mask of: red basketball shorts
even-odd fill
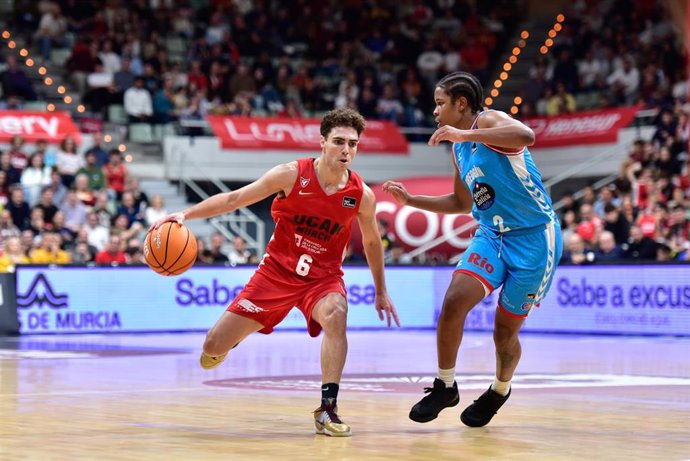
[[[268,268],[265,264],[260,266],[243,289],[226,310],[237,314],[255,320],[264,326],[260,333],[269,334],[285,318],[293,307],[298,308],[306,318],[309,335],[313,337],[319,336],[322,326],[312,319],[312,313],[316,303],[330,293],[338,293],[346,298],[346,292],[344,283],[341,276],[330,276],[311,281],[306,281],[297,275],[285,273],[276,268]]]

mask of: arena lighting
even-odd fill
[[[19,56],[25,57],[29,55],[28,50],[27,50],[23,48],[24,49],[21,49],[19,53],[21,55]]]
[[[545,46],[542,46],[540,49],[541,54],[547,54],[549,50],[549,48]]]
[[[110,143],[112,139],[111,135],[107,134],[103,137],[104,142],[109,143]]]
[[[522,98],[520,96],[516,96],[514,99],[514,104],[516,105],[520,105],[522,102]]]
[[[518,46],[521,48],[524,48],[526,45],[526,41],[522,39],[518,42]]]
[[[127,154],[124,158],[125,161],[129,163],[131,163],[133,160],[133,156],[131,154]]]
[[[11,35],[9,31],[6,30],[2,32],[2,38],[5,39],[9,39]]]
[[[495,88],[491,90],[490,95],[495,98],[496,97],[499,95],[499,90]]]
[[[545,45],[548,47],[551,47],[553,44],[554,43],[552,39],[551,40],[550,38],[545,41]]]
[[[511,63],[505,63],[503,67],[504,70],[506,71],[510,71],[512,67]]]
[[[557,34],[556,30],[552,29],[550,31],[549,29],[548,35],[550,38],[554,38]]]
[[[496,88],[500,88],[502,86],[503,82],[500,80],[496,80],[494,83],[494,87]]]
[[[506,72],[501,72],[499,76],[500,80],[507,80],[508,78],[508,73]]]
[[[514,47],[512,51],[512,54],[516,56],[520,54],[521,51],[519,47]]]
[[[553,29],[557,32],[561,31],[562,29],[562,25],[559,23],[558,23],[554,25]]]
[[[60,94],[64,94],[66,90],[65,87],[61,85],[62,86],[58,86],[57,91]]]
[[[521,38],[527,40],[525,39],[529,38],[529,32],[527,30],[523,30],[521,34]]]
[[[47,110],[51,112],[55,110],[55,105],[51,103],[49,103],[46,107]]]
[[[66,104],[70,104],[72,101],[72,97],[68,95],[63,98],[65,99],[63,99]]]
[[[511,64],[515,64],[516,63],[518,59],[517,57],[513,55],[514,56],[510,56],[509,61]]]
[[[486,99],[485,97],[485,105],[488,106],[489,106],[493,103],[493,99],[491,97],[487,97]]]
[[[13,41],[9,41],[7,46],[11,49],[14,49],[16,47],[16,43]]]
[[[85,106],[80,104],[79,106],[78,104],[77,111],[81,113],[85,112]]]
[[[511,114],[515,115],[518,113],[518,109],[519,110],[517,106],[512,106],[510,110]]]
[[[38,69],[38,73],[41,75],[45,75],[47,73],[47,69],[45,67],[41,67]]]
[[[125,144],[121,144],[118,146],[118,150],[121,152],[125,152],[127,149],[127,148]]]
[[[565,20],[565,16],[562,14],[558,14],[556,18],[557,22],[560,23],[564,22]]]
[[[49,86],[52,85],[53,81],[52,78],[48,77],[47,76],[44,80],[45,85]]]
[[[29,67],[31,67],[35,64],[34,63],[33,59],[29,58],[25,61],[26,66]]]

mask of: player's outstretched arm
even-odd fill
[[[429,139],[428,145],[438,145],[441,141],[458,142],[476,142],[490,146],[513,150],[519,150],[526,146],[532,146],[535,141],[535,136],[532,130],[521,122],[509,116],[505,112],[492,110],[482,114],[477,121],[477,129],[471,130],[462,130],[449,125],[445,125],[437,129]]]
[[[282,192],[287,195],[293,186],[297,176],[297,162],[292,162],[285,164],[281,164],[274,167],[257,180],[243,187],[233,191],[214,195],[182,211],[170,214],[153,223],[150,229],[158,228],[163,223],[169,221],[181,223],[188,219],[209,218],[233,211],[240,208],[248,206],[274,194]]]
[[[402,183],[394,181],[386,181],[383,185],[383,190],[391,194],[396,201],[400,204],[409,206],[433,212],[447,214],[454,214],[469,213],[472,208],[472,198],[469,192],[463,185],[460,180],[457,170],[457,166],[454,165],[455,169],[454,184],[454,192],[440,196],[410,195]]]
[[[358,219],[362,235],[363,246],[367,261],[373,277],[375,288],[375,307],[378,313],[380,320],[384,320],[384,312],[388,327],[390,327],[392,319],[398,327],[400,325],[398,314],[387,292],[384,271],[384,252],[375,217],[376,200],[373,191],[365,184],[362,199],[359,210]]]

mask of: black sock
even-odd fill
[[[324,383],[321,388],[322,396],[322,402],[330,405],[334,405],[336,401],[339,389],[339,385],[336,383]]]

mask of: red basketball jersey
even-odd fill
[[[298,173],[296,181],[289,195],[285,197],[276,197],[272,204],[272,216],[276,224],[273,236],[268,244],[262,264],[269,266],[279,265],[283,272],[288,271],[308,281],[313,281],[331,275],[342,275],[342,262],[344,251],[350,240],[352,223],[358,213],[363,191],[363,181],[359,175],[351,170],[348,182],[344,188],[331,195],[326,195],[317,178],[313,158],[298,159]]]

